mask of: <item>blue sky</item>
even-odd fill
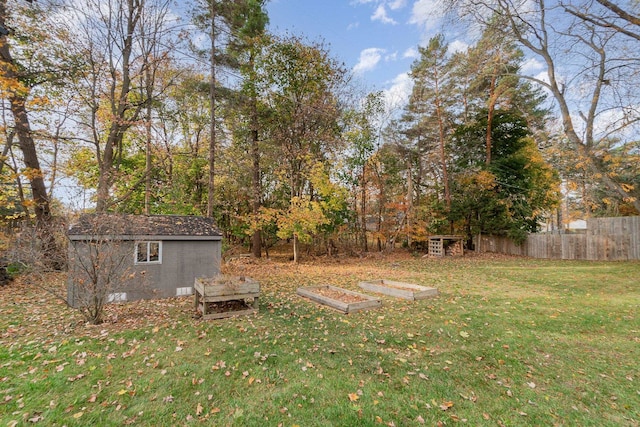
[[[389,104],[401,104],[408,94],[411,86],[407,73],[417,54],[417,47],[442,30],[442,24],[438,12],[442,7],[437,0],[271,0],[267,5],[271,31],[277,34],[288,32],[305,36],[312,41],[324,40],[335,58],[343,62],[371,90],[385,90]],[[448,35],[448,41],[453,48],[465,48],[465,44]]]

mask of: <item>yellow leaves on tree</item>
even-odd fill
[[[0,66],[0,91],[3,95],[8,94],[13,94],[22,97],[27,97],[29,93],[29,88],[22,83],[18,79],[9,76],[16,73],[16,69],[15,65],[5,62],[1,68]]]
[[[279,229],[277,234],[281,238],[289,238],[293,237],[298,239],[302,242],[309,243],[317,229],[328,222],[319,203],[311,200],[306,197],[292,197],[290,206],[288,210],[280,213],[277,221]]]
[[[465,187],[470,188],[474,188],[480,191],[489,191],[494,189],[497,186],[496,177],[492,172],[485,170],[481,170],[477,172],[472,174],[467,174],[461,178],[461,182]]]

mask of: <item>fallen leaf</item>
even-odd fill
[[[469,333],[465,331],[462,331],[459,333],[461,337],[466,338],[467,338],[471,335]]]
[[[196,411],[196,415],[198,415],[198,416],[202,414],[203,410],[203,408],[201,404],[199,402],[197,405]]]
[[[27,420],[32,423],[36,423],[43,420],[44,418],[42,415],[38,414],[37,414],[32,417],[31,417]]]
[[[451,401],[446,401],[439,405],[439,406],[441,410],[446,411],[450,409],[450,408],[454,406],[454,403]]]
[[[349,399],[351,402],[355,402],[355,401],[359,400],[359,397],[357,393],[349,393],[348,395]]]
[[[84,413],[82,411],[75,413],[73,416],[74,419],[78,419],[83,416]]]

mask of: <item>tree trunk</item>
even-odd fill
[[[297,234],[294,234],[293,237],[293,248],[294,258],[293,262],[297,264],[299,260],[299,243]]]
[[[410,160],[408,165],[407,182],[407,196],[406,194],[407,202],[406,220],[407,226],[407,243],[409,248],[411,248],[412,244],[413,215],[413,177],[411,165],[411,161]]]
[[[7,36],[0,36],[0,66],[4,79],[11,81],[9,93],[10,108],[15,121],[15,132],[18,138],[20,148],[23,154],[23,159],[26,169],[26,173],[30,182],[35,214],[39,228],[50,226],[50,204],[32,133],[25,104],[28,88],[22,87],[19,83],[19,76],[17,72],[17,68],[10,51]],[[0,25],[6,28],[6,0],[0,0]]]
[[[215,72],[216,68],[215,57],[215,52],[216,46],[215,39],[216,35],[215,26],[215,20],[216,14],[215,5],[215,1],[211,0],[211,30],[210,35],[211,41],[210,74],[210,122],[211,120],[210,129],[209,164],[208,194],[207,213],[208,217],[213,218],[214,210],[214,188],[215,166],[216,134],[216,115],[215,111],[216,89]]]
[[[113,76],[121,76],[121,81],[116,81],[116,77],[112,77],[111,86],[111,99],[110,97],[112,120],[106,139],[102,157],[98,156],[99,168],[99,177],[96,195],[96,212],[105,213],[112,203],[110,199],[110,189],[114,179],[114,168],[116,149],[120,150],[122,156],[122,143],[125,133],[131,125],[139,116],[141,106],[136,107],[135,111],[128,116],[127,112],[131,109],[129,98],[131,89],[131,57],[133,50],[133,40],[134,32],[139,22],[144,4],[129,0],[126,5],[127,9],[126,28],[122,28],[123,33],[116,35],[111,28],[108,37],[115,39],[121,36],[122,49],[121,56],[117,62],[117,70],[115,64],[109,73]],[[100,142],[97,138],[95,144],[99,146]]]
[[[446,160],[447,160],[445,147],[446,140],[444,119],[439,96],[436,101],[437,114],[439,131],[439,147],[440,161],[443,175],[444,193],[445,200],[448,211],[451,209],[451,195],[448,170]]]
[[[252,202],[253,214],[258,215],[261,205],[261,184],[259,138],[258,109],[257,98],[255,95],[251,97],[251,129],[252,141],[251,145],[252,167],[252,183],[253,189]],[[256,230],[252,237],[252,253],[255,258],[261,258],[262,247],[261,230]],[[253,55],[250,60],[250,66],[253,71],[254,68]]]
[[[494,74],[492,75],[489,93],[488,106],[486,135],[485,139],[486,151],[486,159],[485,161],[488,166],[491,162],[492,142],[492,128],[496,102],[497,102],[496,85],[496,75],[494,70]]]
[[[366,203],[366,194],[365,165],[363,165],[361,183],[360,185],[361,189],[361,228],[363,247],[364,251],[368,253],[367,228]]]

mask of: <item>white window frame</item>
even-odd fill
[[[125,292],[115,292],[117,293],[112,293],[108,294],[107,301],[108,303],[112,303],[123,302],[127,301],[127,293]]]
[[[186,296],[193,295],[193,287],[180,287],[176,288],[176,296]]]
[[[162,241],[135,241],[134,260],[134,265],[162,264]],[[151,253],[151,248],[153,244],[158,244],[158,259],[156,260],[150,261]],[[142,261],[139,261],[139,249],[142,244],[146,244],[146,260]]]

